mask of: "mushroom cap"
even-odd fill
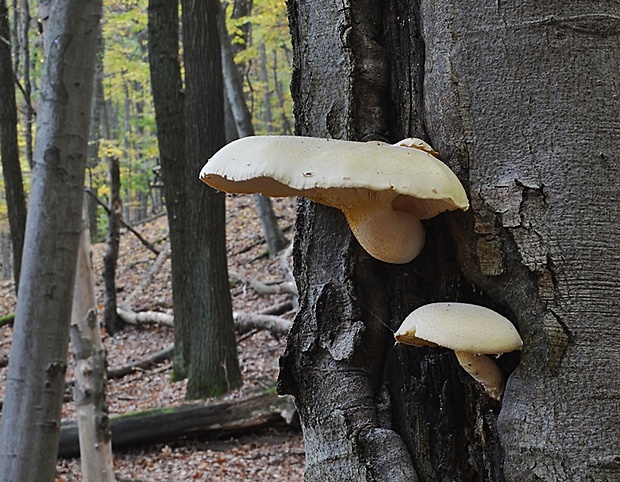
[[[457,351],[479,354],[500,354],[522,349],[522,340],[516,329],[508,319],[490,309],[472,304],[450,302],[448,303],[434,303],[423,306],[413,311],[404,321],[395,334],[396,340],[402,343],[423,346],[442,346]]]
[[[409,212],[419,219],[428,219],[442,212],[458,209],[467,209],[469,205],[465,191],[455,174],[443,163],[410,139],[406,147],[395,146],[379,142],[359,142],[292,136],[256,136],[242,138],[223,147],[209,160],[200,173],[201,180],[214,188],[231,193],[260,193],[271,197],[303,196],[317,202],[341,209],[345,212],[354,208],[364,190],[375,193],[385,193],[378,197],[396,210]]]

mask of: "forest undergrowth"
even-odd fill
[[[142,445],[114,451],[116,479],[122,481],[150,482],[195,480],[214,481],[303,481],[304,449],[301,434],[295,424],[288,427],[274,427],[232,438],[197,438]],[[211,404],[245,398],[274,388],[278,372],[278,360],[285,347],[285,337],[276,337],[266,330],[253,330],[238,337],[238,353],[244,379],[242,387],[217,400],[185,401],[186,381],[171,382],[172,362],[170,358],[147,369],[137,369],[122,377],[109,380],[107,399],[111,416],[156,408],[175,407],[191,403]],[[280,259],[269,259],[251,195],[240,195],[227,197],[227,246],[233,308],[235,312],[254,314],[291,300],[291,294],[261,294],[252,287],[255,281],[269,286],[285,281]],[[118,305],[135,312],[151,311],[173,315],[169,257],[155,273],[148,275],[158,256],[146,247],[131,232],[124,230],[122,234],[117,272]],[[167,347],[174,341],[172,327],[156,323],[143,323],[136,325],[126,324],[122,332],[111,338],[101,329],[107,353],[108,370],[124,367]],[[169,249],[168,228],[165,216],[160,215],[134,228],[161,253]],[[274,209],[288,238],[292,240],[296,205],[295,199],[273,199]],[[3,394],[12,330],[11,326],[3,326],[0,331],[0,398]],[[79,459],[59,459],[57,482],[82,480]],[[11,281],[0,282],[0,316],[13,313],[15,305],[14,285]],[[105,242],[93,244],[93,260],[97,282],[97,295],[100,308],[103,300],[101,274]],[[71,421],[75,413],[71,387],[73,382],[72,363],[70,354],[62,422]],[[281,316],[290,319],[294,313],[290,312]]]

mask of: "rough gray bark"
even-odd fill
[[[612,281],[620,268],[620,257],[605,247],[618,245],[618,192],[613,181],[618,176],[619,104],[611,101],[619,94],[619,6],[595,3],[507,4],[494,2],[347,2],[336,12],[327,1],[289,3],[295,58],[293,90],[298,134],[361,140],[384,137],[391,141],[413,135],[427,139],[457,173],[470,193],[472,208],[468,213],[443,215],[427,223],[427,244],[421,256],[406,266],[389,266],[370,259],[357,246],[338,212],[305,201],[300,208],[295,249],[295,272],[300,294],[300,312],[292,328],[280,380],[281,391],[295,394],[305,437],[308,463],[307,480],[414,480],[413,467],[420,480],[480,481],[525,480],[618,480],[620,466],[618,380],[612,371],[619,366],[617,316],[618,284]],[[510,377],[502,404],[492,401],[462,374],[449,351],[393,346],[390,334],[379,321],[396,326],[410,311],[425,303],[446,300],[468,301],[488,306],[510,317],[525,339],[524,352],[499,358],[500,368]],[[386,453],[374,450],[368,434],[385,433],[403,450]],[[372,467],[398,467],[409,472],[396,475],[372,471]]]
[[[238,363],[228,280],[225,238],[225,198],[223,194],[201,184],[196,178],[204,162],[225,144],[223,90],[221,54],[217,23],[220,7],[219,0],[182,0],[182,29],[185,72],[185,94],[187,101],[185,105],[185,151],[189,168],[193,173],[188,185],[188,204],[183,207],[183,216],[188,224],[188,237],[184,240],[186,254],[181,261],[192,287],[191,296],[187,298],[187,321],[190,325],[189,338],[184,339],[184,346],[190,344],[187,398],[218,396],[241,385],[241,374]]]
[[[36,149],[34,162],[20,287],[0,429],[0,479],[9,482],[54,480],[70,321],[83,200],[83,192],[95,55],[95,33],[102,11],[101,1],[60,0],[53,3],[46,24],[45,60],[39,100]]]
[[[385,267],[364,252],[353,238],[341,213],[334,209],[304,201],[299,211],[294,252],[295,275],[300,295],[300,310],[289,335],[286,353],[283,358],[279,390],[295,395],[306,446],[306,481],[413,481],[417,479],[411,457],[402,439],[393,431],[380,402],[387,400],[387,391],[382,387],[387,353],[392,343],[391,333],[380,321],[390,321],[390,302],[385,289]],[[294,52],[293,95],[295,100],[296,130],[298,134],[358,140],[384,137],[387,132],[387,117],[381,105],[389,105],[385,51],[377,42],[381,24],[375,20],[382,17],[377,2],[356,2],[336,11],[329,2],[291,2],[289,6]],[[363,96],[364,102],[356,102],[357,96]]]
[[[509,380],[497,427],[505,454],[503,471],[507,480],[620,480],[620,381],[616,372],[620,365],[618,315],[620,257],[613,248],[620,242],[619,219],[620,192],[615,181],[620,173],[620,102],[620,80],[616,74],[620,68],[620,4],[616,2],[526,2],[516,4],[467,2],[458,5],[423,3],[422,13],[426,51],[425,88],[426,119],[431,141],[455,169],[460,169],[469,185],[472,209],[455,230],[460,262],[468,279],[511,314],[525,341],[521,362]]]
[[[17,131],[17,109],[15,91],[15,78],[12,65],[8,11],[5,0],[1,0],[0,5],[0,154],[9,222],[11,242],[13,250],[13,273],[17,287],[19,280],[21,267],[26,221],[26,201],[20,164]]]

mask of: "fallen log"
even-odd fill
[[[292,397],[280,397],[272,389],[259,395],[238,400],[234,400],[211,405],[196,405],[148,410],[110,418],[113,450],[144,444],[167,442],[183,437],[220,438],[258,431],[266,428],[290,424],[295,411]],[[59,448],[59,457],[64,458],[80,456],[77,425],[72,423],[61,426]]]

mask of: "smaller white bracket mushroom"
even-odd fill
[[[454,173],[435,156],[436,152],[427,144],[418,139],[406,139],[394,145],[377,142],[367,143],[293,136],[259,136],[242,138],[229,144],[216,153],[203,168],[200,175],[201,180],[214,188],[231,193],[259,193],[271,197],[302,196],[319,203],[340,209],[344,214],[354,235],[362,247],[373,257],[389,263],[407,263],[416,257],[423,248],[425,235],[421,220],[432,218],[442,212],[468,208],[469,204],[464,188]]]
[[[414,310],[403,322],[395,334],[397,342],[418,346],[441,346],[454,350],[459,363],[475,380],[479,382],[490,397],[500,400],[504,390],[504,378],[497,364],[488,355],[499,355],[522,348],[522,340],[514,326],[508,319],[485,307],[462,303],[432,303]]]

